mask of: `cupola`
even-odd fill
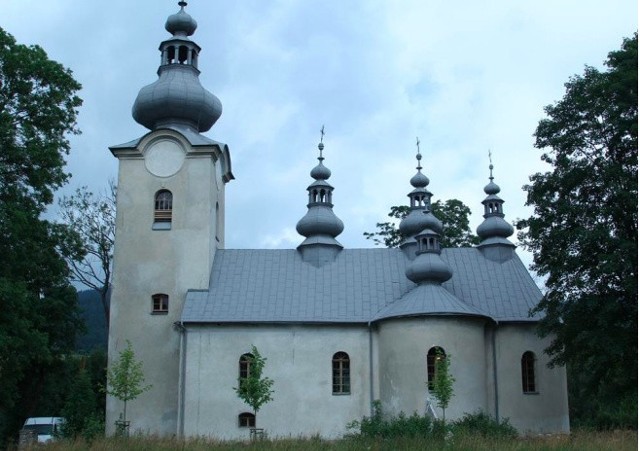
[[[415,236],[417,246],[416,257],[409,265],[406,270],[406,276],[412,281],[417,284],[426,283],[431,283],[440,284],[448,280],[452,277],[452,272],[449,266],[441,257],[440,234],[432,229],[426,228]]]
[[[319,152],[318,165],[312,169],[310,175],[314,180],[307,189],[308,195],[307,213],[297,222],[296,231],[306,238],[297,248],[305,261],[319,267],[334,260],[338,253],[344,247],[335,239],[344,229],[343,222],[334,214],[332,200],[333,188],[327,181],[331,175],[331,171],[323,164],[324,158],[322,154],[324,147],[323,141],[324,133],[324,127],[321,129],[321,140],[318,146]]]
[[[416,142],[417,152],[416,156],[417,164],[416,168],[418,172],[410,179],[410,183],[414,189],[408,194],[409,200],[409,213],[400,221],[399,230],[403,238],[400,247],[407,256],[412,259],[416,256],[416,243],[415,236],[423,230],[428,228],[439,234],[442,233],[443,227],[441,221],[432,214],[431,209],[431,200],[432,194],[427,188],[430,182],[427,176],[422,173],[422,168],[421,163],[422,157],[419,146],[420,142],[417,137]]]
[[[162,128],[185,128],[201,133],[209,130],[222,114],[222,106],[220,100],[201,85],[199,80],[198,59],[201,48],[189,38],[196,31],[197,23],[185,10],[186,1],[179,1],[180,10],[167,19],[165,29],[173,36],[160,44],[161,62],[157,73],[159,77],[155,82],[141,89],[135,101],[132,111],[133,118],[139,123],[150,130]]]
[[[498,195],[500,188],[494,181],[493,172],[494,167],[491,161],[491,153],[489,153],[490,162],[489,169],[490,173],[489,182],[483,189],[487,196],[482,202],[484,209],[484,221],[477,227],[477,234],[482,239],[478,247],[487,258],[498,261],[504,261],[512,256],[515,245],[506,239],[514,233],[513,227],[504,220],[503,204],[504,202]]]

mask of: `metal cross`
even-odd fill
[[[416,141],[417,151],[419,155],[420,153],[420,141],[418,137],[416,137]]]
[[[323,138],[325,134],[324,127],[324,125],[323,125],[320,131],[321,133],[321,142],[320,140],[321,144],[323,142]]]
[[[490,149],[488,150],[488,154],[490,162],[489,168],[490,170],[490,180],[493,180],[493,175],[492,171],[493,171],[492,157],[492,153]]]

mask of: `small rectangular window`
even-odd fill
[[[245,412],[241,413],[238,417],[238,423],[239,427],[248,427],[252,428],[255,427],[255,415],[251,413]]]
[[[169,300],[169,296],[165,294],[157,294],[152,296],[152,313],[168,313]]]

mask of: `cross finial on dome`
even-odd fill
[[[318,144],[318,148],[320,152],[319,160],[320,158],[321,162],[323,158],[322,155],[322,151],[324,148],[323,140],[325,133],[324,129],[324,125],[322,125],[322,127],[320,131],[321,135],[320,143]]]
[[[419,137],[416,137],[416,141],[417,153],[416,158],[418,162],[418,164],[417,168],[419,172],[422,168],[421,163],[422,156],[420,150],[420,142]]]
[[[492,172],[494,167],[492,163],[492,153],[490,149],[488,151],[488,155],[490,163],[489,167],[490,171],[490,177],[489,177],[491,181],[495,178],[493,176],[493,172]]]

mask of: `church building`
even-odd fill
[[[431,211],[431,191],[417,154],[417,172],[407,183],[410,212],[399,225],[404,240],[399,248],[345,249],[338,240],[344,224],[333,212],[334,195],[321,144],[306,195],[300,186],[301,201],[307,196],[307,212],[296,225],[302,239],[296,249],[225,249],[225,187],[233,178],[229,147],[204,135],[222,115],[221,101],[200,84],[198,65],[201,49],[191,38],[198,26],[180,1],[180,10],[169,17],[164,27],[172,35],[160,44],[161,59],[157,81],[141,89],[133,106],[133,118],[149,130],[143,137],[109,148],[119,162],[116,231],[108,357],[111,365],[130,340],[151,388],[126,406],[132,432],[184,437],[205,436],[221,439],[248,439],[251,427],[264,428],[270,437],[311,436],[341,438],[348,422],[370,415],[375,401],[390,415],[433,412],[427,407],[436,402],[429,392],[438,358],[449,358],[455,393],[446,412],[449,420],[480,410],[496,418],[507,417],[521,433],[569,432],[566,374],[564,368],[547,368],[548,358],[543,351],[550,341],[536,336],[535,326],[540,317],[528,315],[542,296],[509,240],[514,231],[507,221],[492,170],[483,194],[484,220],[478,228],[479,246],[462,248],[440,248],[440,237],[445,226]],[[267,361],[264,374],[273,380],[274,398],[255,414],[235,393],[239,378],[248,375],[252,344]],[[113,433],[123,402],[107,397],[107,432]]]

